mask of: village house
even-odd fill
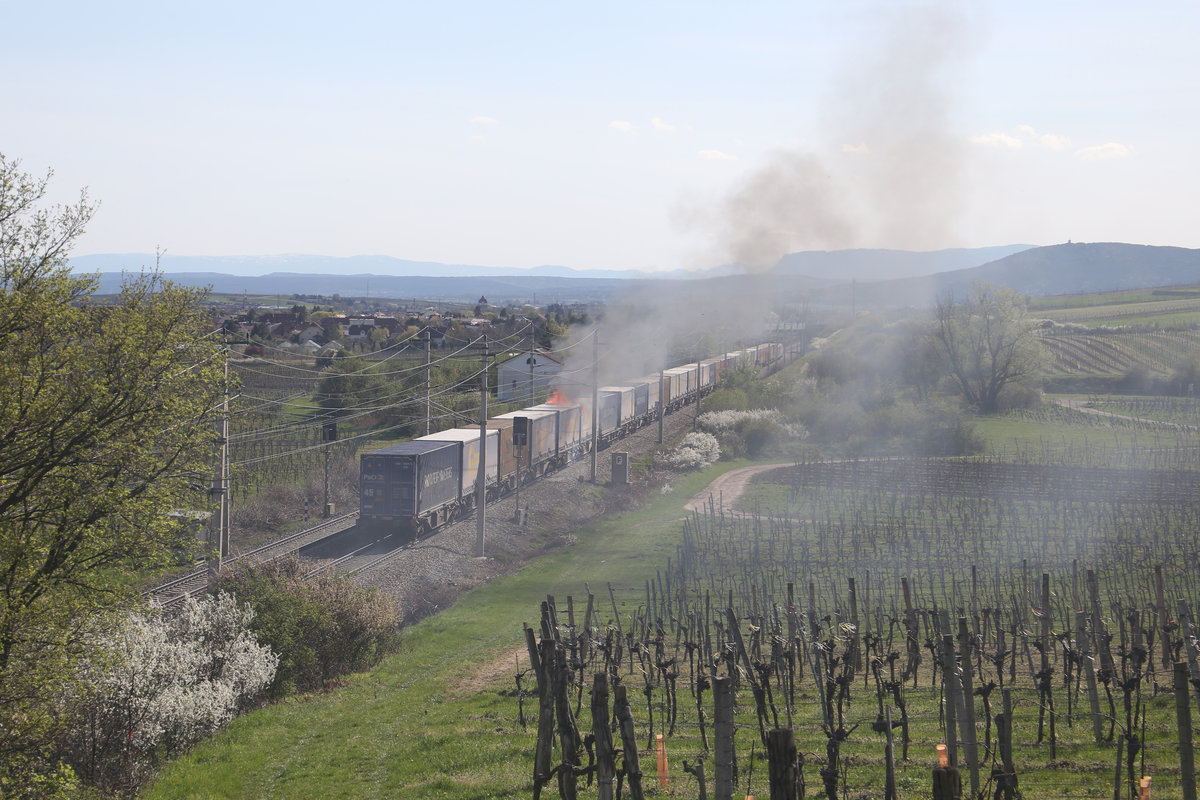
[[[502,402],[522,401],[529,400],[537,393],[546,391],[554,378],[562,370],[563,362],[560,357],[545,350],[538,349],[515,354],[506,360],[497,363],[497,399]]]

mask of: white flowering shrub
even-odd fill
[[[254,612],[226,593],[203,600],[187,599],[182,609],[172,615],[153,608],[148,614],[129,613],[115,629],[97,636],[91,657],[81,669],[84,689],[77,699],[81,716],[70,744],[70,759],[79,773],[92,785],[129,789],[139,784],[147,767],[161,753],[171,753],[213,734],[270,685],[279,659],[269,648],[259,644],[249,628]]]
[[[752,410],[727,410],[708,412],[700,415],[697,420],[698,427],[719,437],[726,456],[733,458],[744,456],[758,457],[778,448],[780,441],[805,439],[807,432],[802,425],[790,423],[776,410],[768,409]]]
[[[728,410],[702,413],[697,420],[697,425],[700,429],[718,435],[744,428],[748,423],[759,422],[775,423],[791,438],[803,438],[808,434],[802,426],[787,422],[779,411],[772,409],[758,409],[756,410]]]
[[[709,433],[697,431],[686,434],[679,447],[668,459],[671,466],[681,470],[700,469],[713,463],[720,458],[720,448],[717,438]]]

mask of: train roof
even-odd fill
[[[469,428],[455,428],[427,435],[415,441],[423,440],[428,441],[459,442],[479,441],[480,437],[480,431],[478,427],[471,427]]]
[[[422,455],[453,446],[454,442],[420,439],[413,440],[392,445],[363,454],[365,456],[399,456]]]

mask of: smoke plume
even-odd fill
[[[883,10],[871,17],[882,29],[846,55],[823,111],[820,147],[779,151],[741,180],[721,203],[694,221],[714,233],[719,259],[753,269],[769,268],[787,253],[803,250],[879,247],[921,250],[954,246],[954,221],[964,198],[964,155],[961,136],[953,134],[951,83],[970,29],[964,13],[947,4]]]

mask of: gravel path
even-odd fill
[[[703,511],[711,501],[718,510],[722,508],[733,508],[755,475],[781,468],[794,466],[794,461],[749,466],[731,471],[718,477],[701,492],[692,497],[685,506],[686,511]]]
[[[385,562],[355,577],[360,584],[374,586],[394,596],[406,621],[411,622],[431,614],[451,604],[460,594],[494,577],[514,570],[530,557],[570,543],[574,538],[574,531],[603,514],[626,509],[629,496],[619,487],[610,487],[612,452],[629,452],[631,461],[657,447],[657,424],[652,424],[601,451],[597,459],[597,485],[590,483],[590,455],[520,491],[520,505],[526,512],[526,526],[515,524],[516,496],[508,497],[487,507],[485,526],[485,558],[476,558],[477,538],[475,516],[453,524],[412,545]],[[668,416],[664,422],[664,441],[669,442],[692,425],[693,413],[689,409]]]

